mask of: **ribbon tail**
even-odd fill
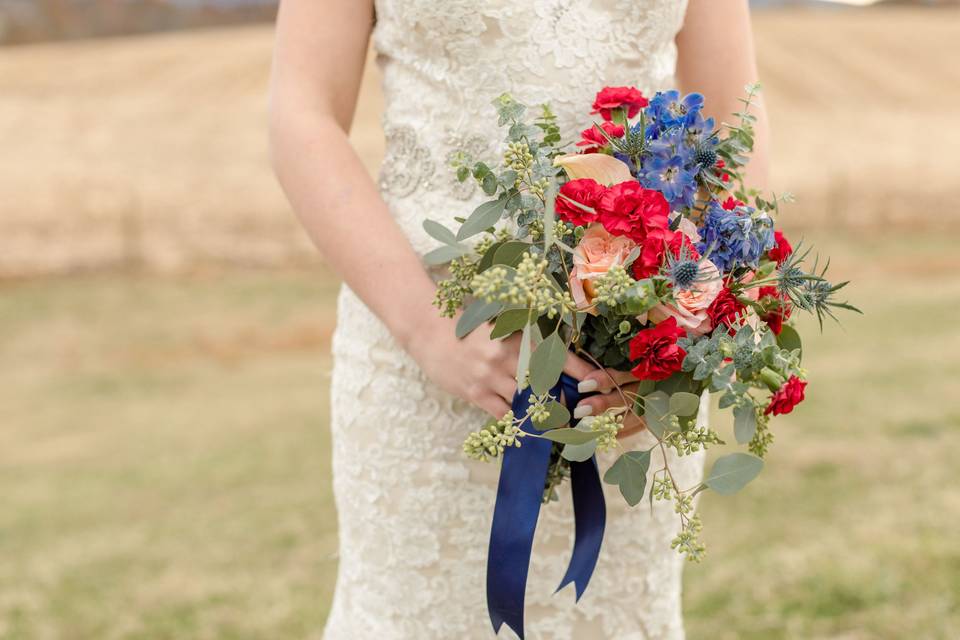
[[[575,539],[573,551],[566,573],[557,590],[558,592],[572,581],[575,585],[577,602],[581,598],[591,578],[598,560],[605,529],[606,512],[603,492],[595,456],[586,461],[571,463],[571,488],[573,501],[575,524]]]
[[[566,572],[557,591],[574,582],[577,602],[581,598],[591,578],[598,560],[605,529],[606,517],[605,501],[595,455],[588,460],[580,462],[571,462],[571,491],[573,503],[575,523],[575,538],[573,552]],[[572,413],[581,397],[577,387],[577,381],[564,373],[561,379],[566,405]]]
[[[487,568],[487,597],[488,611],[495,634],[506,623],[522,640],[524,636],[524,599],[534,536],[539,514],[552,446],[548,439],[524,438],[522,447],[506,449],[503,456],[489,544]],[[513,396],[512,409],[515,416],[525,416],[529,405],[531,392],[529,388]],[[520,426],[525,432],[539,433],[527,419]]]

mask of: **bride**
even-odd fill
[[[719,119],[737,110],[744,85],[757,80],[747,0],[575,0],[283,0],[279,14],[271,97],[271,137],[275,168],[295,211],[326,260],[343,278],[333,350],[332,414],[334,486],[339,525],[339,575],[325,634],[326,640],[413,640],[493,637],[485,608],[485,558],[497,480],[497,466],[469,462],[460,453],[464,436],[484,421],[484,415],[503,416],[514,392],[518,339],[491,342],[482,330],[456,340],[452,320],[442,318],[432,304],[439,272],[426,268],[419,257],[436,246],[420,225],[427,217],[451,222],[484,198],[470,183],[457,183],[448,162],[453,151],[466,147],[475,156],[495,163],[501,136],[490,100],[505,91],[527,105],[550,102],[566,135],[574,135],[587,116],[595,91],[604,86],[636,85],[648,96],[671,85],[705,94],[709,111]],[[615,638],[619,640],[682,638],[680,556],[669,548],[677,525],[668,501],[632,509],[610,493],[605,543],[592,582],[578,605],[570,588],[551,596],[569,560],[573,527],[569,495],[543,509],[533,552],[526,605],[527,637],[535,639]],[[377,186],[347,141],[371,34],[384,75],[386,156]],[[620,404],[607,375],[571,354],[565,370],[581,381],[582,391],[600,390],[577,409],[578,418]],[[699,482],[703,459],[694,455],[670,462],[682,486]],[[763,183],[765,128],[761,119],[751,182]],[[634,424],[623,437],[644,440],[653,436]]]

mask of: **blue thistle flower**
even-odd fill
[[[731,210],[724,209],[718,201],[711,201],[701,232],[702,241],[698,246],[698,250],[709,257],[722,271],[728,272],[739,266],[756,267],[761,257],[774,245],[773,222],[766,213],[744,205],[739,206]]]

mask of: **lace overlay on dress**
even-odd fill
[[[333,344],[335,363],[332,387],[333,470],[340,539],[339,576],[325,635],[326,640],[492,638],[485,605],[485,558],[499,465],[468,462],[460,452],[464,436],[484,421],[484,414],[433,386],[385,328],[348,288],[339,297],[338,325]],[[420,228],[425,217],[447,220],[467,214],[483,197],[474,186],[457,182],[449,162],[461,147],[489,163],[496,162],[501,138],[491,100],[505,90],[530,106],[549,100],[565,134],[573,136],[586,125],[593,94],[602,85],[634,85],[649,93],[671,85],[676,55],[673,39],[684,18],[685,0],[378,0],[374,39],[384,76],[387,153],[379,182],[386,203],[420,254],[437,246]],[[607,485],[608,529],[598,565],[581,603],[574,605],[573,587],[552,595],[564,572],[572,546],[572,512],[568,490],[541,511],[527,592],[526,623],[528,639],[615,638],[619,640],[676,639],[683,637],[680,607],[681,558],[668,546],[679,525],[670,503],[628,508],[615,488]],[[694,485],[702,475],[701,455],[670,462],[682,485]],[[640,434],[641,445],[652,441],[650,434]]]

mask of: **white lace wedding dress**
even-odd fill
[[[333,466],[340,546],[338,578],[325,640],[407,640],[492,638],[485,602],[485,561],[499,465],[468,462],[461,453],[463,437],[486,419],[483,414],[443,392],[425,378],[413,360],[398,347],[386,328],[347,287],[340,295],[332,394]],[[647,95],[672,85],[676,55],[674,39],[685,14],[685,0],[378,0],[375,42],[384,76],[387,154],[381,176],[382,195],[419,253],[437,246],[420,228],[425,217],[450,220],[469,211],[484,198],[473,185],[456,183],[447,155],[465,145],[477,156],[496,160],[501,137],[491,100],[505,90],[530,106],[549,100],[567,137],[584,128],[595,92],[604,85],[636,85]],[[542,509],[527,587],[526,626],[528,639],[675,639],[683,637],[680,597],[682,558],[668,547],[679,525],[670,503],[628,508],[615,487],[605,486],[609,506],[606,536],[593,579],[577,606],[572,585],[554,596],[572,551],[573,524],[569,493]],[[694,485],[702,475],[702,458],[696,455],[671,462],[682,486]],[[641,433],[638,446],[649,445],[653,437]],[[612,461],[600,459],[601,470]]]

